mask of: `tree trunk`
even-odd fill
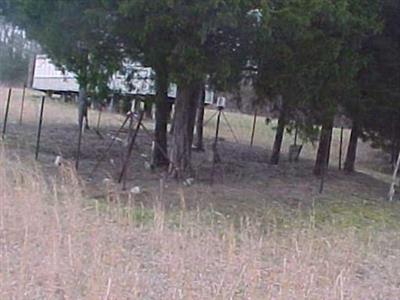
[[[332,125],[330,131],[331,132],[329,136],[329,140],[327,149],[326,162],[326,167],[328,167],[330,162],[331,146],[332,142],[333,130],[333,122],[332,120]]]
[[[172,175],[178,178],[182,178],[185,174],[191,171],[191,152],[196,111],[202,89],[200,83],[194,83],[180,87],[175,105],[174,128],[172,136],[172,147],[170,157],[171,164],[170,169]]]
[[[169,132],[170,135],[172,135],[174,131],[175,121],[174,123],[175,117],[175,115],[176,99],[175,102],[171,107],[171,114],[170,112],[171,118],[171,124]]]
[[[109,103],[107,107],[108,112],[114,112],[114,107],[115,105],[114,94],[111,98]]]
[[[398,138],[397,137],[393,137],[392,143],[391,156],[391,163],[393,168],[394,168],[397,162],[398,155],[400,151],[400,142]]]
[[[319,145],[314,169],[314,173],[317,177],[318,176],[322,175],[325,169],[329,164],[329,160],[331,144],[332,135],[333,127],[333,120],[329,120],[329,121],[323,124],[321,131]]]
[[[82,131],[83,126],[83,122],[85,119],[85,129],[89,129],[88,114],[88,107],[87,96],[86,87],[82,86],[81,86],[79,90],[78,107],[78,121],[79,127]]]
[[[157,93],[155,103],[156,109],[155,118],[156,116],[155,125],[154,147],[153,156],[153,162],[156,167],[168,166],[169,161],[167,155],[168,157],[168,148],[167,129],[169,117],[171,106],[168,102],[168,77],[162,74],[163,73],[158,73],[157,82]]]
[[[80,85],[79,91],[78,106],[78,124],[79,128],[78,137],[77,152],[75,166],[78,171],[80,160],[81,146],[82,142],[83,130],[83,122],[86,115],[86,126],[88,126],[87,115],[87,101],[86,86],[84,85]]]
[[[28,88],[32,88],[33,86],[34,76],[36,61],[36,55],[34,54],[32,55],[30,55],[29,60],[28,71],[26,85]]]
[[[396,144],[397,140],[396,135],[396,118],[395,114],[392,114],[392,119],[391,138],[391,163],[393,167],[395,166],[397,157]]]
[[[153,119],[152,110],[153,106],[153,102],[148,99],[145,102],[144,108],[145,114],[145,118],[151,120]],[[164,101],[166,101],[165,99]]]
[[[355,168],[355,164],[357,149],[359,134],[359,130],[358,126],[354,121],[352,130],[349,143],[345,162],[344,166],[344,170],[349,173],[354,172]]]
[[[270,160],[270,164],[275,165],[277,165],[279,162],[281,149],[284,133],[286,122],[286,113],[285,108],[282,108],[278,121],[278,124],[275,137],[272,153]]]
[[[204,115],[205,109],[205,102],[204,104],[205,96],[205,92],[203,89],[202,96],[199,100],[199,105],[197,110],[196,129],[196,139],[194,145],[197,151],[204,151],[203,134]]]

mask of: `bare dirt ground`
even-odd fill
[[[371,149],[367,144],[361,143],[358,156],[357,167],[362,172],[351,175],[345,175],[337,171],[339,130],[335,130],[330,171],[326,183],[326,191],[322,197],[318,196],[319,180],[312,175],[312,167],[316,152],[316,145],[305,144],[300,162],[293,164],[288,162],[286,152],[293,139],[288,133],[285,138],[280,166],[272,166],[268,164],[268,153],[273,141],[273,125],[266,126],[261,116],[258,121],[254,147],[250,148],[249,144],[252,121],[252,116],[226,112],[226,116],[233,131],[223,121],[221,128],[220,154],[223,160],[217,167],[214,186],[210,186],[211,172],[211,165],[208,160],[209,152],[201,153],[193,152],[196,184],[186,188],[189,204],[204,206],[212,205],[222,210],[245,211],[255,211],[267,202],[289,203],[291,205],[309,205],[315,198],[362,197],[360,198],[381,201],[386,195],[388,189],[385,174],[374,171],[381,166],[386,166],[381,152]],[[86,184],[89,197],[105,198],[104,179],[108,178],[114,182],[118,177],[126,151],[126,144],[117,141],[100,165],[97,171],[93,173],[94,167],[110,145],[112,139],[125,117],[121,115],[106,113],[102,115],[100,131],[104,139],[100,138],[93,129],[84,133],[79,174]],[[72,164],[76,156],[77,146],[77,112],[73,105],[47,99],[45,109],[39,159],[47,174],[57,174],[57,168],[54,164],[55,157],[59,155]],[[22,126],[18,124],[21,99],[21,90],[15,90],[12,99],[5,143],[12,152],[29,159],[34,156],[40,99],[39,95],[29,93],[25,106]],[[157,195],[161,174],[158,170],[153,172],[145,169],[145,163],[150,156],[151,137],[142,130],[138,137],[128,174],[127,185],[129,189],[139,185],[146,194]],[[210,149],[215,128],[215,117],[207,123],[205,130],[207,149]],[[173,181],[168,181],[167,197],[174,205],[178,185]],[[89,117],[92,127],[96,127],[98,112],[90,110]],[[4,111],[6,90],[2,89],[0,96],[0,110]],[[344,153],[350,133],[346,130],[345,136]],[[206,114],[206,120],[215,112],[209,110]],[[124,141],[128,132],[124,131],[121,137]],[[147,121],[146,126],[151,130],[152,124]],[[116,184],[116,193],[121,192]]]
[[[258,119],[254,148],[250,148],[249,144],[252,121],[252,116],[226,112],[226,117],[233,130],[223,121],[221,127],[221,140],[219,150],[223,161],[216,167],[215,184],[211,186],[211,165],[208,160],[209,153],[215,128],[215,118],[211,119],[205,127],[206,145],[207,152],[203,153],[193,152],[196,185],[185,188],[191,206],[209,206],[228,211],[252,211],[269,202],[288,203],[292,205],[308,205],[316,198],[321,199],[355,197],[379,201],[385,197],[388,189],[385,175],[375,171],[377,166],[385,165],[381,153],[370,148],[367,144],[361,143],[359,151],[357,167],[363,171],[350,176],[337,171],[338,157],[338,129],[334,135],[331,164],[323,197],[318,194],[319,180],[312,175],[313,160],[316,152],[316,145],[306,144],[299,163],[289,163],[286,152],[293,139],[287,134],[284,141],[282,158],[279,166],[268,165],[268,153],[273,141],[273,125],[266,126],[262,117]],[[86,184],[88,196],[95,198],[106,198],[104,180],[108,177],[113,183],[117,179],[126,153],[126,130],[121,136],[122,142],[116,142],[100,165],[96,172],[92,172],[95,166],[106,151],[124,119],[123,115],[103,113],[100,130],[103,140],[99,137],[93,129],[84,133],[79,173]],[[47,99],[45,108],[39,160],[48,175],[57,173],[57,168],[54,164],[55,157],[60,155],[67,161],[74,164],[77,148],[77,112],[73,105]],[[34,157],[40,99],[38,94],[29,92],[25,105],[22,125],[18,124],[21,99],[21,90],[14,90],[12,99],[5,142],[7,149],[21,157],[30,159]],[[128,172],[127,186],[129,191],[133,186],[140,186],[145,194],[157,195],[162,171],[146,171],[145,164],[150,158],[151,137],[145,131],[140,131]],[[179,184],[168,179],[166,194],[172,195],[169,205],[174,205]],[[96,127],[98,112],[91,109],[88,116],[92,127]],[[5,99],[7,90],[1,89],[0,99]],[[346,130],[345,135],[344,154],[349,134]],[[210,110],[206,112],[206,119],[213,115],[214,111]],[[0,109],[4,111],[5,102],[0,100]],[[152,129],[152,121],[146,121],[147,128]],[[116,193],[123,192],[115,184]]]
[[[272,167],[266,162],[273,138],[273,125],[268,126],[259,118],[254,149],[249,147],[252,117],[226,112],[227,117],[235,133],[235,138],[226,124],[222,124],[220,153],[222,160],[215,177],[215,185],[210,185],[210,164],[205,153],[194,153],[195,184],[188,187],[168,179],[160,189],[162,173],[146,170],[143,165],[149,156],[151,139],[141,131],[129,172],[128,189],[139,185],[143,192],[137,196],[123,191],[115,181],[121,167],[121,158],[127,150],[122,143],[116,143],[98,170],[92,175],[93,168],[125,117],[114,114],[103,114],[101,126],[102,140],[93,130],[85,131],[80,170],[75,172],[73,165],[76,152],[77,130],[77,110],[73,105],[47,100],[39,161],[33,162],[38,119],[39,97],[30,91],[22,125],[18,124],[22,91],[14,91],[5,140],[1,142],[0,165],[0,299],[391,299],[397,299],[400,292],[400,205],[385,202],[389,175],[381,172],[385,167],[384,156],[364,143],[360,143],[358,166],[360,172],[349,176],[337,171],[338,130],[334,134],[331,168],[328,175],[324,194],[318,195],[319,181],[311,174],[316,150],[312,145],[306,145],[299,164],[291,164],[284,153],[280,166]],[[205,129],[208,147],[211,143],[216,120],[209,122]],[[61,168],[54,165],[54,158],[60,154],[66,161]],[[91,126],[95,126],[98,112],[90,111]],[[286,134],[284,148],[285,153],[293,137]],[[5,99],[6,90],[0,91],[0,99]],[[4,111],[4,102],[0,100],[0,111]],[[350,136],[346,130],[345,145]],[[146,121],[146,126],[151,129],[151,122]]]

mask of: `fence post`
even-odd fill
[[[24,85],[22,97],[21,106],[20,113],[19,124],[22,125],[23,118],[24,108],[25,97],[26,89],[26,85]]]
[[[38,160],[40,144],[41,133],[43,120],[43,116],[45,100],[45,96],[43,96],[41,101],[41,105],[39,119],[39,123],[37,135],[36,150],[35,155],[35,159]]]
[[[8,119],[9,109],[11,99],[12,89],[10,88],[9,90],[7,99],[6,103],[5,114],[3,123],[2,138],[3,140],[5,137],[6,131]]]

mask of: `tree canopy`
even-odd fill
[[[320,168],[327,155],[334,118],[339,113],[346,113],[362,136],[385,148],[390,145],[400,151],[400,137],[395,129],[400,127],[399,85],[400,81],[399,38],[400,0],[362,0],[224,0],[187,1],[153,0],[93,0],[89,1],[73,0],[1,0],[0,9],[7,20],[25,30],[29,37],[39,42],[45,52],[58,64],[77,74],[80,85],[87,91],[106,94],[108,79],[128,61],[138,62],[155,70],[157,87],[155,141],[160,151],[155,155],[163,165],[169,160],[179,170],[190,169],[190,156],[195,114],[205,82],[221,91],[234,90],[251,69],[253,83],[259,96],[278,107],[280,117],[271,162],[278,163],[283,134],[286,127],[296,126],[306,135],[314,131],[315,127],[322,125],[320,144],[316,167]],[[168,84],[172,81],[178,83],[178,96],[175,102],[176,111],[171,153],[167,161],[167,127],[169,108],[166,103]]]
[[[5,21],[4,18],[0,17],[0,82],[15,85],[23,85],[27,83],[27,74],[32,57],[39,49],[37,44],[27,39],[25,32],[16,26]]]

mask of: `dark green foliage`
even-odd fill
[[[260,42],[258,57],[259,73],[257,77],[257,91],[263,95],[267,95],[271,99],[276,99],[278,95],[282,95],[282,100],[295,119],[303,114],[307,115],[306,121],[319,123],[336,112],[337,104],[344,99],[356,95],[357,82],[355,78],[368,57],[361,54],[359,50],[363,41],[379,29],[379,23],[373,9],[377,7],[378,1],[360,1],[352,0],[330,1],[315,1],[301,0],[299,1],[278,1],[271,3],[272,11],[270,19],[264,30],[270,32],[269,36],[264,34]]]
[[[283,129],[285,125],[297,126],[305,134],[311,137],[314,131],[315,125],[325,124],[330,127],[339,105],[344,105],[350,99],[359,98],[359,89],[357,79],[358,73],[368,61],[368,55],[360,51],[363,42],[380,29],[378,14],[379,1],[342,0],[338,1],[318,1],[301,0],[297,1],[271,1],[269,18],[262,26],[255,53],[255,57],[258,67],[258,72],[255,80],[257,92],[261,97],[265,96],[275,102],[280,115],[280,130],[277,135],[273,153],[271,159],[271,163],[278,163]]]
[[[0,45],[0,83],[15,85],[13,84],[22,85],[26,82],[27,77],[29,62],[29,58],[25,56],[21,53],[13,53],[11,56],[8,50],[8,46]]]
[[[41,45],[46,54],[57,64],[77,74],[78,83],[93,93],[104,93],[110,76],[119,68],[121,61],[117,44],[112,35],[107,34],[110,20],[98,11],[98,7],[103,4],[103,0],[88,1],[72,0],[68,1],[58,0],[51,1],[43,0],[21,0],[15,1],[3,0],[4,11],[9,19],[26,30],[27,34]]]
[[[169,82],[176,82],[179,87],[177,104],[186,107],[180,113],[192,115],[198,102],[184,97],[195,97],[200,92],[188,90],[193,88],[200,89],[206,82],[222,91],[235,89],[244,77],[251,75],[260,99],[267,99],[275,104],[281,114],[280,129],[297,126],[305,137],[314,137],[316,126],[323,124],[330,128],[337,110],[343,111],[357,124],[359,132],[379,146],[400,148],[400,90],[400,0],[272,0],[268,1],[216,0],[193,1],[179,0],[68,0],[0,0],[0,8],[8,20],[24,28],[30,38],[38,41],[46,53],[58,64],[77,74],[79,83],[91,93],[104,97],[108,94],[107,83],[111,75],[122,66],[124,60],[136,61],[154,69],[157,83],[156,110],[156,140],[166,153],[166,130],[169,108],[165,100]],[[177,141],[181,137],[174,135],[173,145],[190,149],[191,134],[191,121],[181,115],[187,142]]]
[[[370,56],[370,63],[360,73],[359,80],[362,91],[362,107],[353,104],[349,109],[352,115],[356,115],[362,124],[365,138],[371,139],[374,145],[385,149],[395,156],[400,149],[400,0],[388,0],[383,2],[381,13],[381,17],[384,23],[384,28],[381,33],[373,37],[364,44],[364,51]]]
[[[186,108],[176,110],[175,123],[183,122],[175,125],[173,140],[173,146],[171,159],[175,165],[180,165],[183,170],[190,164],[190,153],[194,121],[191,117],[198,104],[198,99],[189,99],[201,93],[190,89],[201,89],[207,79],[213,85],[225,90],[234,83],[239,81],[239,76],[246,61],[244,47],[244,36],[241,29],[245,27],[247,13],[252,7],[251,1],[244,2],[231,0],[227,1],[208,0],[204,1],[173,1],[157,0],[153,1],[133,0],[123,0],[107,2],[114,3],[117,8],[112,14],[116,20],[114,31],[124,46],[127,56],[132,60],[138,60],[154,69],[157,75],[158,100],[156,106],[159,112],[157,120],[165,120],[160,124],[156,123],[156,127],[163,131],[166,129],[166,119],[162,112],[168,111],[162,104],[164,94],[160,87],[166,86],[162,83],[169,80],[178,83],[178,94],[177,105]],[[165,137],[159,143],[165,145]]]
[[[152,67],[156,70],[167,71],[173,81],[177,82],[179,86],[200,80],[204,80],[206,75],[210,75],[215,84],[222,87],[226,86],[227,79],[233,76],[235,65],[245,63],[244,59],[238,55],[243,55],[243,51],[238,51],[244,48],[244,36],[240,30],[246,28],[246,14],[252,7],[251,1],[244,3],[240,1],[218,1],[214,0],[200,1],[172,1],[158,0],[152,1],[125,0],[121,1],[108,1],[118,5],[116,28],[115,32],[120,38],[129,57],[134,57],[140,60],[144,64]]]

